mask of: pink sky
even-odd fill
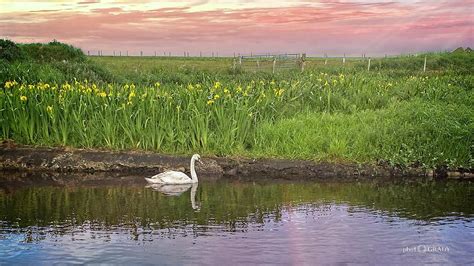
[[[123,1],[42,1],[38,2],[22,1],[7,2],[0,0],[0,37],[20,42],[46,42],[53,39],[72,44],[92,53],[102,49],[105,54],[111,54],[113,50],[138,54],[141,50],[146,54],[169,52],[179,55],[186,51],[192,55],[218,53],[222,55],[257,53],[276,53],[305,52],[311,55],[340,55],[344,53],[351,55],[374,55],[447,50],[462,46],[474,46],[474,0],[426,1],[403,0],[399,1],[352,0],[340,1],[334,0],[312,1],[248,1],[244,0],[208,1],[137,1],[128,3]]]

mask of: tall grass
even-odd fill
[[[474,168],[474,112],[474,77],[468,64],[460,64],[460,69],[454,71],[452,65],[439,63],[437,71],[406,71],[403,66],[414,62],[411,57],[395,59],[399,62],[391,68],[368,72],[355,61],[346,67],[334,66],[321,67],[317,61],[309,62],[305,72],[253,73],[231,70],[229,59],[149,58],[123,58],[101,57],[86,60],[80,55],[73,59],[77,50],[51,43],[53,52],[58,47],[65,49],[61,56],[70,60],[66,62],[54,59],[43,63],[34,52],[36,46],[29,47],[28,60],[0,61],[0,123],[0,139],[10,139],[27,144],[150,150],[169,153],[187,153],[200,152],[204,154],[294,158],[367,162],[383,161],[404,166],[415,164],[431,167],[445,165],[452,167]],[[445,54],[436,55],[439,60],[470,62],[472,55],[466,53],[452,58]]]

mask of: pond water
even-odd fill
[[[305,265],[345,263],[393,264],[420,263],[474,264],[474,187],[471,182],[418,180],[414,181],[314,182],[284,182],[270,181],[248,182],[233,180],[204,181],[193,187],[147,187],[141,177],[111,177],[106,180],[94,177],[34,176],[2,174],[0,181],[0,263],[100,263],[182,265],[197,264],[282,264]]]

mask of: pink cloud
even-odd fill
[[[167,8],[143,11],[126,11],[120,8],[94,9],[87,13],[69,12],[18,12],[0,16],[0,34],[18,41],[48,41],[55,39],[77,45],[85,50],[128,51],[136,53],[140,51],[150,54],[157,50],[158,54],[169,51],[175,54],[182,54],[184,50],[194,54],[201,52],[209,54],[213,51],[223,54],[259,52],[306,52],[310,54],[358,54],[363,53],[376,54],[410,52],[451,49],[460,46],[474,46],[473,36],[474,18],[472,14],[473,0],[435,2],[429,1],[409,4],[401,2],[368,3],[333,1],[323,1],[320,7],[259,8],[232,10],[215,10],[195,12],[188,8]]]

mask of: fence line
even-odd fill
[[[329,60],[340,60],[342,66],[346,65],[348,61],[360,60],[367,61],[367,71],[370,71],[372,67],[372,59],[378,59],[380,68],[383,59],[406,57],[417,57],[417,54],[389,55],[369,57],[365,52],[358,56],[347,56],[345,53],[341,56],[330,56],[326,53],[321,56],[308,56],[304,53],[296,53],[274,54],[266,53],[245,55],[234,52],[232,56],[219,56],[219,52],[211,52],[206,55],[201,50],[199,54],[193,55],[186,51],[182,55],[174,54],[171,52],[163,51],[163,55],[159,55],[157,51],[147,54],[142,51],[131,53],[127,50],[125,52],[113,50],[106,53],[102,50],[87,50],[87,56],[115,56],[113,57],[131,56],[135,57],[139,56],[156,57],[195,58],[228,58],[233,60],[231,66],[234,70],[238,67],[244,70],[259,71],[271,70],[272,74],[281,69],[298,69],[304,71],[307,60],[318,59],[324,60],[324,66],[328,65]],[[422,71],[426,73],[428,66],[428,55],[425,55],[423,64]]]

